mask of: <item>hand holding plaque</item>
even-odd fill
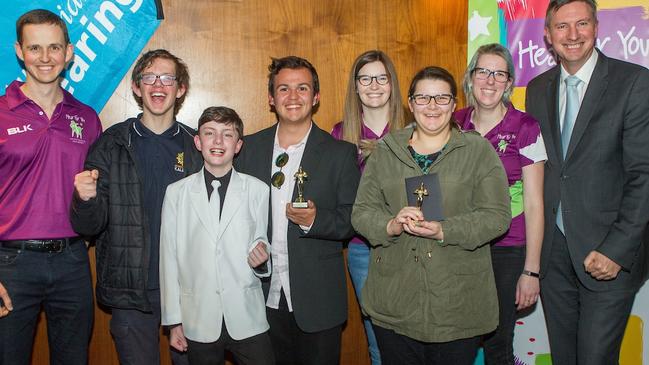
[[[294,176],[296,181],[297,191],[297,195],[296,199],[292,204],[292,208],[308,208],[308,202],[304,198],[304,184],[306,179],[308,179],[308,174],[303,170],[301,165],[298,170]]]

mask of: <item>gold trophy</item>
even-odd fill
[[[425,187],[423,182],[421,182],[420,186],[416,189],[415,189],[413,193],[417,196],[416,207],[420,209],[420,211],[423,203],[423,201],[424,197],[429,195],[428,192],[427,188]]]
[[[308,202],[304,198],[304,183],[307,178],[308,180],[308,174],[303,170],[301,165],[298,170],[294,175],[296,182],[298,192],[296,199],[292,204],[292,208],[308,208]]]

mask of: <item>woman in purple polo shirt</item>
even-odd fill
[[[499,325],[496,331],[484,337],[485,364],[514,365],[513,339],[516,311],[533,306],[537,301],[539,294],[539,282],[540,256],[543,234],[543,184],[544,162],[547,157],[538,122],[530,115],[515,109],[510,102],[514,80],[514,67],[509,50],[498,44],[488,44],[480,47],[473,56],[465,73],[463,85],[469,107],[457,111],[454,116],[463,130],[475,130],[491,143],[503,163],[508,179],[512,213],[512,223],[507,233],[493,242],[491,251],[499,303]]]
[[[347,141],[354,144],[358,147],[358,164],[362,173],[367,158],[374,149],[376,142],[392,130],[403,128],[404,124],[404,117],[401,96],[396,72],[392,62],[386,54],[378,50],[370,50],[357,57],[352,66],[348,83],[343,120],[335,125],[331,133],[334,138]],[[369,246],[363,237],[357,236],[350,241],[348,248],[348,267],[358,300],[368,273],[369,259]],[[369,352],[373,365],[381,364],[380,356],[371,324],[368,319],[363,319],[368,341]]]

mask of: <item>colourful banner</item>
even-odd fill
[[[516,86],[512,100],[517,108],[524,109],[525,88],[528,82],[536,76],[556,65],[555,57],[544,39],[544,23],[545,13],[549,0],[469,0],[468,15],[468,46],[467,63],[480,45],[494,42],[498,42],[508,47],[512,55],[516,71]],[[597,47],[608,56],[649,67],[649,0],[599,0]],[[532,312],[522,314],[516,324],[514,343],[516,365],[552,365],[551,357],[544,317],[541,305],[537,305]],[[649,284],[646,284],[637,295],[627,327],[620,356],[620,365],[649,365],[649,351],[643,350],[649,348],[649,336],[644,336],[643,323],[649,320]],[[482,356],[479,356],[475,365],[483,365]]]
[[[640,6],[614,9],[606,9],[598,11],[598,31],[597,48],[603,51],[607,56],[643,65],[649,67],[649,22],[646,18],[645,9]],[[506,20],[507,44],[511,52],[516,68],[516,87],[525,87],[532,78],[556,65],[553,55],[548,49],[544,39],[544,15],[539,18],[523,18]]]
[[[517,108],[524,109],[524,94],[526,85],[531,79],[555,65],[555,59],[544,38],[544,17],[549,0],[469,0],[467,63],[480,45],[493,42],[498,42],[508,47],[512,54],[516,70],[516,87],[512,100]],[[649,67],[649,0],[599,0],[598,17],[599,21],[597,47],[609,56]]]
[[[36,8],[48,9],[59,15],[67,24],[71,40],[75,47],[75,56],[67,70],[61,85],[81,101],[89,105],[99,112],[111,96],[119,83],[161,22],[162,16],[162,8],[159,0],[41,0],[35,1],[7,0],[0,18],[0,58],[6,60],[0,70],[0,82],[5,88],[13,80],[25,81],[25,73],[19,60],[15,54],[14,45],[16,41],[15,22],[23,13]]]

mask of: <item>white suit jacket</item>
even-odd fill
[[[233,339],[240,340],[265,332],[269,329],[266,317],[265,303],[259,276],[269,276],[271,263],[266,263],[267,271],[262,274],[256,273],[247,262],[249,251],[260,241],[264,242],[270,254],[267,235],[269,187],[258,179],[245,174],[238,173],[233,169],[223,205],[220,221],[216,220],[219,212],[210,211],[203,170],[168,186],[164,200],[162,212],[160,248],[160,272],[162,325],[182,324],[185,336],[189,339],[199,342],[214,342],[220,337],[223,318],[229,334]]]

